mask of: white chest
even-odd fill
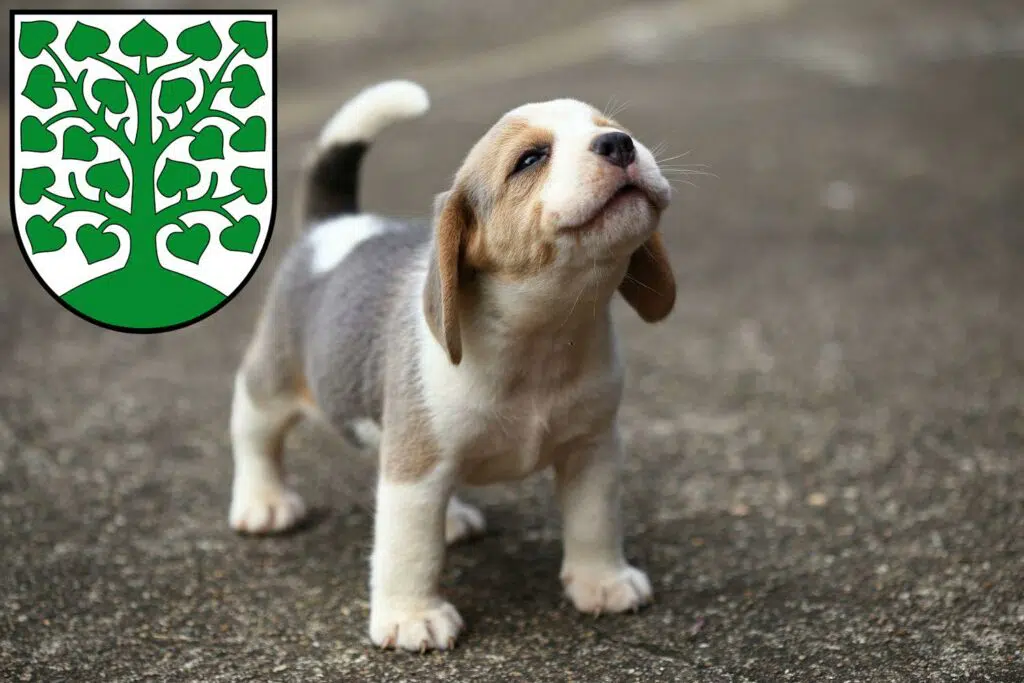
[[[520,479],[549,466],[613,426],[621,395],[622,375],[613,344],[591,344],[587,353],[571,358],[551,352],[555,342],[548,340],[533,349],[511,353],[499,342],[470,344],[463,338],[464,354],[461,364],[453,367],[441,346],[432,339],[425,323],[419,325],[421,348],[419,365],[424,401],[444,457],[455,463],[465,484],[479,485]],[[594,338],[603,339],[595,330]]]
[[[588,441],[590,437],[609,428],[615,418],[620,394],[620,384],[614,375],[595,374],[568,386],[545,392],[526,390],[509,395],[499,396],[488,383],[467,378],[464,374],[453,373],[445,382],[426,382],[428,408],[445,456],[454,459],[464,483],[480,485],[520,479],[554,464],[556,460]]]
[[[520,479],[554,464],[556,460],[588,440],[589,436],[603,429],[614,419],[614,408],[577,400],[567,400],[565,396],[543,399],[534,397],[483,406],[481,410],[465,409],[457,419],[442,419],[451,425],[447,439],[451,456],[457,459],[461,477],[467,484],[480,485]]]

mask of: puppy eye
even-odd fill
[[[529,149],[521,155],[517,161],[510,175],[513,175],[539,163],[547,157],[549,152],[547,148]]]

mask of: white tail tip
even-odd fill
[[[325,126],[319,138],[319,146],[323,148],[340,143],[369,142],[382,130],[393,123],[423,115],[429,108],[429,98],[425,89],[417,83],[405,80],[392,80],[379,83],[360,92],[342,106],[331,118]]]

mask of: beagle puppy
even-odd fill
[[[378,646],[418,650],[452,648],[464,624],[459,613],[438,591],[446,545],[484,530],[482,513],[454,496],[457,487],[517,480],[549,467],[554,469],[564,528],[564,555],[560,577],[569,598],[578,610],[591,613],[633,611],[652,599],[650,580],[624,559],[619,506],[623,448],[616,422],[624,378],[609,307],[616,292],[647,322],[665,319],[675,304],[675,281],[657,226],[671,191],[651,152],[621,125],[585,103],[569,99],[528,104],[509,111],[473,146],[449,188],[435,198],[432,221],[416,225],[357,211],[359,165],[373,137],[389,124],[423,114],[429,107],[426,91],[409,81],[389,81],[366,89],[343,106],[325,126],[309,165],[301,207],[307,229],[282,261],[236,378],[230,428],[235,469],[229,521],[234,530],[251,533],[279,532],[295,525],[305,513],[301,498],[285,484],[282,456],[283,437],[299,416],[314,416],[346,436],[378,447],[380,464],[371,571],[370,639]]]

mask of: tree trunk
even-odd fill
[[[148,77],[141,79],[142,86],[137,94],[138,121],[134,147],[130,150],[125,150],[129,158],[132,174],[131,226],[127,226],[130,237],[130,249],[127,269],[150,272],[160,268],[156,247],[156,234],[159,228],[156,224],[155,195],[155,146],[153,140],[153,97],[154,81]]]

